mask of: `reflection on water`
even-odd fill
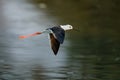
[[[1,0],[0,3],[0,25],[1,23],[0,30],[0,68],[0,79],[3,80],[111,80],[119,80],[120,68],[120,42],[119,34],[120,17],[119,12],[120,4],[119,6],[120,1],[116,0],[107,0],[103,1],[97,0],[65,0],[35,0]],[[54,56],[51,50],[49,45],[49,41],[46,34],[37,37],[31,38],[24,40],[18,40],[18,36],[23,34],[27,34],[42,30],[50,26],[61,24],[66,24],[66,23],[74,26],[74,28],[80,29],[80,32],[74,31],[68,31],[66,37],[64,44],[61,47],[57,56]]]
[[[0,39],[0,75],[0,79],[7,80],[38,80],[42,79],[45,80],[49,78],[54,78],[63,77],[65,76],[60,73],[57,73],[58,70],[59,72],[59,67],[65,65],[66,54],[64,53],[66,52],[64,48],[61,48],[61,49],[58,56],[55,56],[50,48],[49,42],[47,34],[44,34],[40,36],[23,40],[19,40],[18,37],[20,35],[32,33],[37,31],[41,31],[46,28],[53,25],[57,24],[57,22],[54,22],[53,24],[54,18],[46,17],[49,16],[48,14],[41,10],[40,12],[37,8],[37,7],[30,3],[24,0],[3,0],[2,2],[2,6],[1,10],[3,11],[1,15],[4,19],[5,20],[1,19],[4,23],[4,25],[1,25],[1,29],[3,29],[0,33],[1,38]]]

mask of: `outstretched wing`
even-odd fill
[[[59,49],[60,43],[54,36],[52,33],[49,34],[50,36],[51,47],[55,55],[56,55]]]
[[[51,28],[50,28],[54,34],[55,38],[62,44],[64,40],[65,34],[64,28],[63,30],[61,27],[53,27]]]

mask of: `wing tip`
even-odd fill
[[[56,55],[57,55],[59,49],[60,43],[54,36],[51,32],[50,34],[51,46],[52,50],[55,56]]]
[[[54,52],[56,51],[53,51],[55,56],[57,55],[58,51]]]

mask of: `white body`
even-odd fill
[[[68,24],[69,25],[61,25],[59,26],[65,30],[70,30],[74,28],[72,26]]]

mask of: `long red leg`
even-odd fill
[[[37,32],[32,34],[19,36],[20,39],[28,38],[34,36],[42,34],[41,32]]]

